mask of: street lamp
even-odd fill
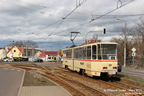
[[[97,32],[101,32],[99,31],[89,31],[85,36],[85,43],[87,43],[86,37],[88,33]],[[96,35],[97,37],[95,38],[98,38],[98,35]],[[96,40],[97,42],[97,39]]]
[[[125,34],[124,47],[124,68],[126,65],[126,28],[127,22],[124,20],[118,19],[116,20],[120,20],[124,22],[125,22]]]

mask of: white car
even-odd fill
[[[13,62],[15,60],[12,58],[7,58],[2,61],[6,62]]]

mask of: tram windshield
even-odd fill
[[[103,60],[116,60],[117,58],[117,45],[115,44],[101,44],[101,51]]]

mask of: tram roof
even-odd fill
[[[79,47],[92,45],[103,44],[118,44],[115,42],[96,42],[98,43],[94,43],[82,45],[70,48],[65,48],[67,49],[78,48]],[[65,50],[65,49],[64,48],[64,50]]]

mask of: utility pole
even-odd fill
[[[124,36],[125,34],[124,46],[124,68],[126,65],[126,36],[127,38],[126,33],[126,28],[127,22],[126,21],[121,19],[116,19],[124,22],[125,22],[125,31]]]
[[[59,50],[57,52],[57,59],[58,57],[57,62],[59,61],[59,57],[58,59],[60,51],[60,45],[64,43],[51,43],[54,44],[59,44]]]
[[[59,61],[59,57],[60,49],[60,44],[64,44],[62,43],[56,43],[59,44],[59,48],[58,52],[57,56],[58,54],[58,58],[57,63]]]
[[[27,56],[27,44],[26,46],[26,58]]]
[[[33,57],[34,50],[33,52],[33,45],[32,48],[32,63],[34,58]]]

